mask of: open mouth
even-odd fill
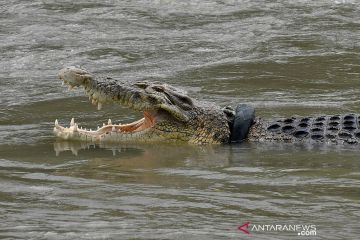
[[[97,142],[103,140],[110,140],[118,141],[123,138],[128,140],[132,137],[140,136],[144,132],[153,127],[160,118],[160,114],[155,110],[142,110],[144,117],[136,121],[125,124],[113,124],[110,118],[107,123],[103,123],[102,127],[99,127],[95,130],[83,128],[77,124],[73,118],[71,119],[69,127],[61,126],[57,120],[55,120],[54,132],[57,137],[68,140],[88,140]],[[86,85],[84,87],[90,101],[94,105],[96,105],[99,111],[102,107],[103,103],[111,101],[105,97],[101,97],[101,92]],[[69,85],[69,90],[70,90],[77,86],[72,82],[60,74],[60,80],[63,80],[63,84]],[[129,104],[129,101],[126,101],[121,104],[135,110],[141,110],[136,108],[133,104]]]
[[[135,82],[122,79],[117,79],[93,75],[85,70],[74,67],[67,67],[60,70],[58,75],[60,80],[71,89],[77,87],[83,88],[91,103],[96,106],[99,111],[105,103],[115,103],[129,108],[133,110],[142,112],[144,117],[131,123],[123,124],[113,124],[111,120],[94,130],[90,129],[85,129],[80,126],[72,119],[69,127],[61,126],[57,120],[55,121],[54,134],[61,139],[97,142],[107,142],[138,141],[142,142],[157,141],[161,141],[165,139],[178,139],[180,132],[176,129],[185,129],[182,124],[188,121],[189,116],[184,113],[183,109],[187,110],[191,108],[193,104],[192,100],[182,92],[170,86],[156,82],[140,81]],[[182,105],[182,108],[177,107]]]

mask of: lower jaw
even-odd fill
[[[57,137],[63,140],[72,141],[77,141],[97,143],[106,142],[110,143],[113,142],[145,142],[149,139],[148,135],[151,129],[146,129],[142,131],[124,133],[113,131],[102,133],[100,134],[95,131],[91,131],[83,132],[81,130],[77,131],[68,131],[60,130],[55,127],[54,132]]]
[[[84,129],[80,127],[75,122],[73,118],[71,121],[69,127],[60,126],[57,120],[55,121],[54,134],[59,138],[65,140],[81,141],[90,142],[111,142],[138,141],[150,139],[147,136],[149,132],[155,124],[155,119],[150,113],[144,112],[144,118],[134,122],[127,124],[113,124],[109,118],[108,125],[104,124],[103,127],[99,128],[95,131]]]

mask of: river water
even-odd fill
[[[258,116],[271,117],[328,113],[360,112],[359,98],[360,54],[360,2],[356,0],[283,1],[199,0],[172,1],[168,0],[95,1],[14,0],[0,2],[0,239],[358,239],[360,232],[360,180],[359,147],[327,146],[306,146],[275,143],[271,144],[248,143],[220,146],[192,146],[185,144],[94,146],[77,143],[57,142],[52,135],[53,122],[56,118],[64,125],[73,117],[82,125],[93,128],[110,118],[124,122],[137,119],[140,114],[118,106],[108,106],[97,112],[80,90],[70,92],[62,86],[56,75],[60,68],[71,65],[83,66],[93,72],[133,80],[146,79],[162,81],[186,89],[192,97],[217,103],[222,106],[247,103],[255,107]],[[254,226],[278,224],[316,227],[316,236],[300,236],[297,231],[258,230]],[[248,222],[250,236],[237,228]]]

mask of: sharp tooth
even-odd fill
[[[112,132],[115,132],[116,130],[115,126],[112,127]]]
[[[103,122],[103,127],[106,126],[105,122],[104,124]]]
[[[75,118],[72,118],[70,124],[70,126],[74,126],[74,122],[75,124],[74,119]]]
[[[97,106],[97,110],[101,110],[102,108],[102,103],[99,102]]]
[[[78,128],[78,124],[75,123],[74,126],[73,131],[76,132],[77,132]]]
[[[110,118],[108,121],[108,125],[112,125],[112,122]]]
[[[100,129],[99,125],[98,127],[97,125],[97,129]]]
[[[94,99],[92,99],[92,104],[95,105],[97,104],[97,101]]]
[[[55,125],[56,127],[59,126],[57,118],[55,121]]]

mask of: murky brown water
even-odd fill
[[[52,135],[53,120],[57,118],[63,123],[74,117],[82,125],[93,127],[109,118],[127,121],[136,119],[139,114],[117,106],[109,106],[97,112],[81,91],[68,92],[56,78],[57,71],[64,66],[81,65],[94,72],[133,80],[142,79],[154,79],[182,87],[196,98],[215,102],[222,106],[248,103],[256,108],[258,116],[271,117],[325,113],[360,112],[359,100],[360,86],[360,2],[356,0],[282,1],[169,1],[165,0],[119,1],[18,1],[0,1],[0,239],[357,239],[360,233],[360,180],[359,147],[309,146],[282,144],[250,144],[215,146],[191,146],[184,144],[93,146],[56,142]],[[255,231],[253,225],[316,225],[316,236],[298,236],[296,231]],[[249,221],[251,237],[237,228]]]

